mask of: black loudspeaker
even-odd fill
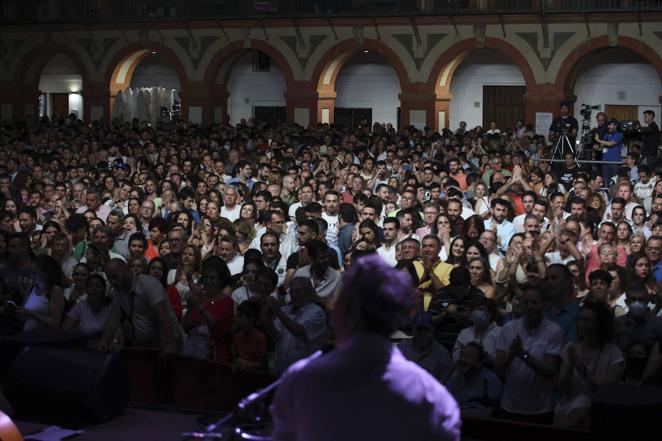
[[[4,388],[5,395],[18,415],[39,416],[50,418],[59,416],[69,420],[100,422],[112,419],[120,415],[127,406],[130,396],[130,385],[128,375],[118,355],[92,352],[72,351],[33,346],[24,349],[14,362],[5,381]]]
[[[649,440],[662,439],[662,426],[659,421],[662,414],[662,389],[654,386],[643,386],[627,384],[614,384],[601,386],[592,404],[591,427],[591,432],[595,439]]]

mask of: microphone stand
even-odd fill
[[[182,437],[197,439],[224,439],[224,432],[232,428],[231,424],[237,419],[243,416],[250,408],[266,399],[281,383],[281,377],[268,386],[253,393],[242,399],[232,411],[217,421],[207,426],[204,431],[182,433]],[[236,434],[240,435],[242,439],[266,440],[271,438],[258,437],[246,434],[238,426],[233,428]],[[260,420],[259,416],[254,418]]]

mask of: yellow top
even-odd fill
[[[450,274],[453,268],[453,265],[440,261],[433,267],[433,272],[438,279],[445,285],[450,284]],[[424,311],[428,309],[434,290],[432,285],[432,281],[428,278],[423,282],[418,285],[418,289],[422,292],[424,303]],[[418,278],[420,281],[425,274],[425,270],[422,261],[414,261],[413,263]]]

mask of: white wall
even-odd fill
[[[236,124],[242,119],[247,119],[254,116],[253,107],[286,107],[285,95],[286,85],[283,73],[279,66],[271,59],[270,72],[253,72],[252,68],[253,52],[248,52],[241,56],[233,66],[228,83],[229,96],[227,105],[231,123]]]
[[[637,54],[621,48],[611,48],[600,52],[587,60],[585,69],[579,74],[575,86],[575,93],[577,97],[574,114],[581,124],[581,118],[579,111],[581,104],[600,105],[600,109],[592,112],[591,126],[596,126],[595,116],[598,111],[603,110],[605,105],[634,105],[638,106],[639,121],[643,121],[643,110],[653,110],[656,114],[655,120],[660,125],[661,109],[659,98],[662,94],[662,86],[658,75],[654,67],[645,59]],[[619,96],[619,92],[624,92],[625,97]]]
[[[397,108],[401,105],[398,96],[401,91],[399,80],[395,69],[382,57],[373,53],[362,53],[347,61],[338,75],[335,88],[337,96],[335,106],[345,108],[372,108],[372,122],[390,123],[396,126],[397,122]]]
[[[54,93],[61,93],[80,92],[83,88],[82,76],[79,74],[42,74],[39,83],[39,90],[43,92]]]
[[[69,93],[69,113],[76,112],[79,118],[83,118],[83,97],[78,93],[74,94],[71,92],[81,92],[83,89],[83,84],[82,77],[79,73],[77,68],[71,59],[67,56],[61,53],[54,56],[44,67],[41,73],[39,83],[39,90],[47,95],[47,117],[52,115],[52,93]]]
[[[459,121],[466,121],[469,128],[483,125],[483,86],[525,86],[525,80],[519,68],[503,55],[495,51],[479,51],[471,54],[459,64],[451,80],[450,91],[452,98],[449,111],[449,117],[450,129],[455,130],[459,127]]]
[[[79,119],[82,119],[83,115],[83,98],[81,94],[77,93],[69,93],[69,113],[76,113]]]
[[[170,90],[171,89],[181,90],[181,83],[176,70],[165,63],[159,58],[158,54],[147,57],[139,63],[135,70],[131,79],[131,87],[135,88],[148,87],[163,87]]]

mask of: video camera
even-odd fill
[[[621,121],[621,131],[624,133],[641,133],[642,129],[639,121],[635,120],[623,120],[625,121]]]
[[[580,113],[583,118],[588,120],[591,116],[592,110],[596,110],[600,107],[599,105],[595,105],[581,104],[581,106]]]

